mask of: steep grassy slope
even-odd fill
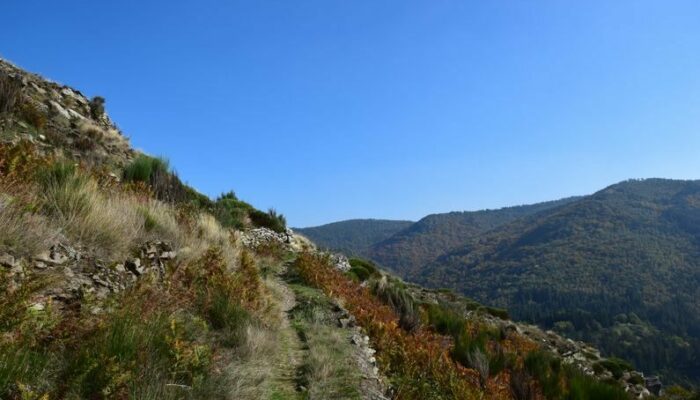
[[[516,318],[526,319],[596,343],[606,351],[630,359],[641,369],[663,373],[666,377],[697,382],[700,378],[700,227],[700,181],[649,180],[629,181],[614,185],[586,198],[518,220],[485,233],[467,245],[442,256],[424,268],[409,275],[412,280],[429,285],[453,287],[481,301],[509,308]]]
[[[410,221],[366,219],[356,219],[336,222],[316,227],[300,228],[294,228],[295,231],[300,233],[312,240],[321,247],[343,252],[350,255],[365,255],[370,247],[374,244],[382,241],[414,223]]]
[[[573,201],[575,197],[561,200],[522,206],[510,207],[494,210],[486,210],[470,212],[455,212],[430,215],[385,240],[372,245],[366,255],[380,264],[397,272],[402,275],[410,275],[415,271],[449,250],[469,242],[473,238],[483,233],[521,217],[529,215]]]

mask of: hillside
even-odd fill
[[[320,251],[312,242],[286,228],[285,217],[273,210],[261,211],[229,192],[211,200],[180,180],[165,160],[136,151],[106,113],[104,98],[87,98],[76,90],[26,72],[0,59],[0,227],[0,398],[9,400],[84,399],[311,399],[396,400],[413,399],[620,400],[657,397],[662,387],[657,378],[646,376],[621,359],[604,357],[591,346],[533,326],[511,321],[506,310],[488,307],[454,293],[407,284],[369,262]],[[677,387],[666,399],[691,399],[691,393]]]
[[[518,220],[485,233],[461,248],[441,256],[408,278],[425,284],[452,287],[481,301],[509,308],[516,318],[528,320],[595,343],[608,353],[628,358],[643,370],[660,372],[670,379],[698,382],[700,378],[700,285],[700,218],[700,181],[649,180],[629,181],[614,185],[583,199]]]
[[[410,276],[417,270],[444,253],[465,243],[483,233],[521,217],[564,204],[575,200],[575,197],[560,200],[521,206],[510,207],[494,210],[487,210],[468,212],[453,212],[426,216],[419,221],[385,240],[375,242],[364,255],[376,261],[381,265],[406,276]]]
[[[529,206],[472,212],[456,212],[428,216],[385,240],[374,244],[366,255],[381,265],[389,268],[408,280],[434,288],[448,287],[484,303],[509,309],[513,316],[597,345],[605,352],[631,360],[638,368],[663,375],[666,380],[694,384],[700,382],[700,357],[698,353],[700,333],[700,266],[698,261],[700,238],[699,181],[649,180],[621,182],[592,195]]]
[[[410,221],[367,219],[355,219],[331,223],[315,227],[301,228],[294,228],[294,231],[304,235],[322,247],[339,251],[351,255],[366,255],[371,245],[384,240],[414,223]]]

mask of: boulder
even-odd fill
[[[2,266],[8,268],[14,268],[16,267],[18,263],[12,255],[6,253],[4,254],[0,254],[0,266]]]
[[[645,388],[655,396],[659,396],[663,385],[662,384],[658,376],[650,376],[645,378]]]
[[[126,269],[133,273],[135,276],[139,276],[143,274],[145,272],[145,268],[142,266],[141,261],[139,258],[135,258],[126,262],[125,261],[125,265]]]
[[[345,255],[337,253],[331,255],[331,259],[333,263],[334,267],[342,272],[346,272],[350,270],[351,266],[348,259]]]

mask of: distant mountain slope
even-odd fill
[[[673,379],[700,382],[700,181],[651,179],[617,184],[585,198],[514,221],[472,239],[470,243],[441,257],[424,267],[409,272],[407,278],[427,285],[452,287],[483,302],[509,308],[515,317],[553,327],[572,336],[591,341],[606,351],[630,359],[645,371],[658,371]]]
[[[577,199],[573,197],[560,200],[529,205],[510,207],[499,209],[468,212],[454,212],[430,215],[383,241],[375,243],[368,251],[367,256],[382,265],[404,275],[411,274],[447,251],[467,243],[476,236],[521,217],[569,203]]]
[[[306,236],[322,247],[345,252],[352,255],[364,255],[372,244],[382,241],[414,223],[411,221],[366,219],[355,219],[332,223],[316,227],[300,228],[294,228],[294,230]]]

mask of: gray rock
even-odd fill
[[[73,118],[81,120],[85,120],[86,118],[81,114],[72,109],[68,109],[67,111],[71,118]]]
[[[337,253],[331,255],[331,259],[336,269],[340,270],[342,272],[346,272],[350,270],[351,266],[348,259],[345,255]]]
[[[663,386],[658,376],[650,376],[645,378],[645,388],[649,390],[649,392],[650,392],[656,396],[660,395],[661,390]]]
[[[340,327],[342,328],[346,328],[353,327],[356,325],[356,321],[354,317],[354,316],[351,315],[346,318],[339,318],[338,321]]]
[[[9,254],[4,254],[0,255],[0,265],[7,268],[14,268],[16,267],[18,263],[17,262],[13,256]]]
[[[66,109],[65,109],[57,102],[52,100],[51,99],[50,104],[55,111],[63,117],[70,120],[71,116]]]
[[[125,263],[125,267],[136,276],[140,276],[144,273],[145,269],[141,264],[141,260],[139,258],[135,258],[132,260],[128,261]]]

